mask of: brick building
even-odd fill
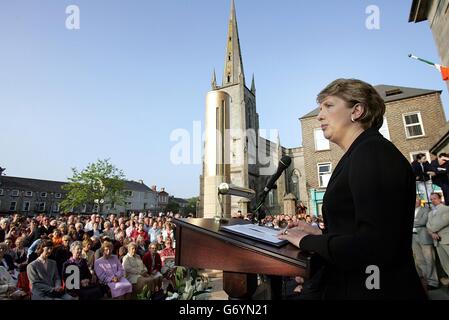
[[[413,0],[408,22],[418,23],[427,20],[432,32],[440,56],[442,65],[449,66],[449,0]],[[446,83],[449,90],[449,81]]]
[[[67,183],[63,182],[35,179],[7,176],[0,176],[0,214],[8,214],[17,212],[27,215],[33,215],[37,213],[43,213],[52,215],[56,215],[60,213],[60,204],[66,196],[68,192],[61,188]],[[126,196],[124,206],[112,205],[106,202],[103,207],[103,213],[122,213],[130,211],[139,211],[154,210],[158,208],[158,198],[161,194],[154,191],[144,184],[143,181],[124,181],[124,189]],[[89,213],[98,211],[96,204],[87,204],[79,208],[74,208],[73,212],[78,213]],[[169,195],[164,191],[167,196]]]
[[[447,123],[440,96],[441,91],[385,85],[374,86],[386,103],[386,110],[383,125],[380,132],[396,146],[409,161],[413,160],[414,155],[421,152],[428,153],[431,148],[441,137],[441,130]],[[307,192],[309,201],[308,206],[314,214],[321,214],[321,204],[327,184],[333,170],[344,153],[338,146],[325,139],[317,117],[319,109],[317,108],[300,118],[302,128],[303,146]]]

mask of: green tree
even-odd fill
[[[170,199],[165,209],[166,212],[170,212],[170,211],[174,213],[178,213],[180,208],[180,205],[176,202],[171,199]]]
[[[190,213],[194,214],[194,215],[196,214],[197,206],[197,202],[199,201],[199,197],[193,197],[188,199],[187,198],[188,202],[187,206],[184,209],[184,214],[186,215]]]
[[[108,203],[118,205],[123,205],[125,200],[124,187],[124,181],[125,177],[123,171],[118,169],[106,159],[104,160],[99,160],[95,163],[90,163],[85,169],[80,172],[75,168],[72,168],[72,177],[68,179],[69,183],[63,186],[64,190],[68,191],[67,197],[61,202],[61,207],[63,211],[67,211],[85,204],[90,205],[98,204],[100,214],[102,211],[104,203]]]

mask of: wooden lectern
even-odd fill
[[[279,277],[272,277],[278,280],[276,284],[280,292],[280,276],[301,276],[308,280],[313,271],[312,256],[301,251],[290,243],[280,248],[220,230],[220,226],[246,223],[250,222],[240,219],[230,219],[226,221],[219,222],[214,219],[186,218],[188,219],[173,219],[176,226],[176,265],[197,268],[223,270],[223,289],[228,295],[230,299],[250,299],[257,287],[257,274],[262,274]]]

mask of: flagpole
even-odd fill
[[[436,64],[432,62],[418,57],[411,54],[409,54],[408,57],[415,59],[428,64],[436,67],[437,66]]]

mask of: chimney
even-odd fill
[[[141,179],[139,180],[140,184],[144,184],[144,181]]]
[[[161,192],[164,192],[165,191],[165,187],[162,187],[161,190]]]
[[[156,185],[152,185],[151,188],[152,191],[157,191],[157,186]]]

